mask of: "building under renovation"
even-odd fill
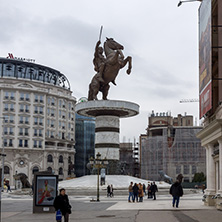
[[[200,140],[196,138],[196,135],[203,127],[193,126],[193,116],[187,115],[183,116],[179,114],[177,117],[172,117],[170,113],[166,113],[154,114],[153,111],[149,118],[149,122],[147,130],[147,134],[140,136],[140,147],[141,177],[145,179],[154,180],[158,180],[163,179],[159,176],[162,172],[169,176],[174,180],[179,173],[183,174],[184,178],[184,182],[192,182],[194,174],[202,172],[205,174],[205,151],[203,147],[201,147]]]

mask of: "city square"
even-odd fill
[[[55,221],[59,222],[78,221],[164,221],[187,222],[221,221],[222,215],[222,49],[222,2],[218,0],[143,0],[136,2],[132,0],[98,0],[66,1],[52,0],[32,2],[25,0],[11,0],[0,4],[0,27],[2,31],[0,38],[0,212],[0,222],[21,221]]]

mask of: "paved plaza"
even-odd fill
[[[190,194],[182,197],[179,208],[173,208],[171,202],[171,197],[168,195],[163,195],[157,196],[157,200],[146,199],[146,197],[142,203],[127,203],[127,196],[116,196],[113,198],[108,198],[104,196],[100,197],[101,202],[91,202],[90,200],[97,198],[90,196],[69,196],[70,202],[72,206],[72,213],[70,216],[70,222],[74,221],[89,222],[101,221],[108,222],[114,221],[119,222],[141,222],[145,221],[162,222],[203,222],[207,221],[214,222],[218,222],[222,220],[222,211],[218,211],[213,207],[204,206],[202,199],[202,195],[200,194]],[[11,194],[4,193],[2,200],[2,222],[48,222],[55,221],[55,214],[50,213],[38,214],[32,214],[32,197],[27,195],[20,196]]]

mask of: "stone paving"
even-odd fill
[[[104,196],[100,197],[100,202],[89,202],[96,196],[69,196],[70,202],[72,206],[72,213],[70,216],[70,222],[74,221],[89,222],[112,222],[110,221],[119,222],[142,222],[146,221],[161,222],[206,222],[221,222],[222,218],[222,211],[218,211],[213,207],[204,206],[202,199],[202,194],[184,195],[181,199],[179,208],[172,208],[172,198],[168,195],[157,195],[157,200],[153,200],[145,198],[143,203],[128,203],[127,196],[116,196],[113,198],[108,198]],[[55,214],[50,213],[40,214],[32,214],[32,197],[27,195],[23,196],[16,196],[12,194],[3,194],[2,203],[2,222],[48,222],[55,221]]]

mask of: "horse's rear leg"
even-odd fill
[[[104,86],[102,90],[103,98],[103,100],[107,100],[107,97],[110,86],[108,84]]]

